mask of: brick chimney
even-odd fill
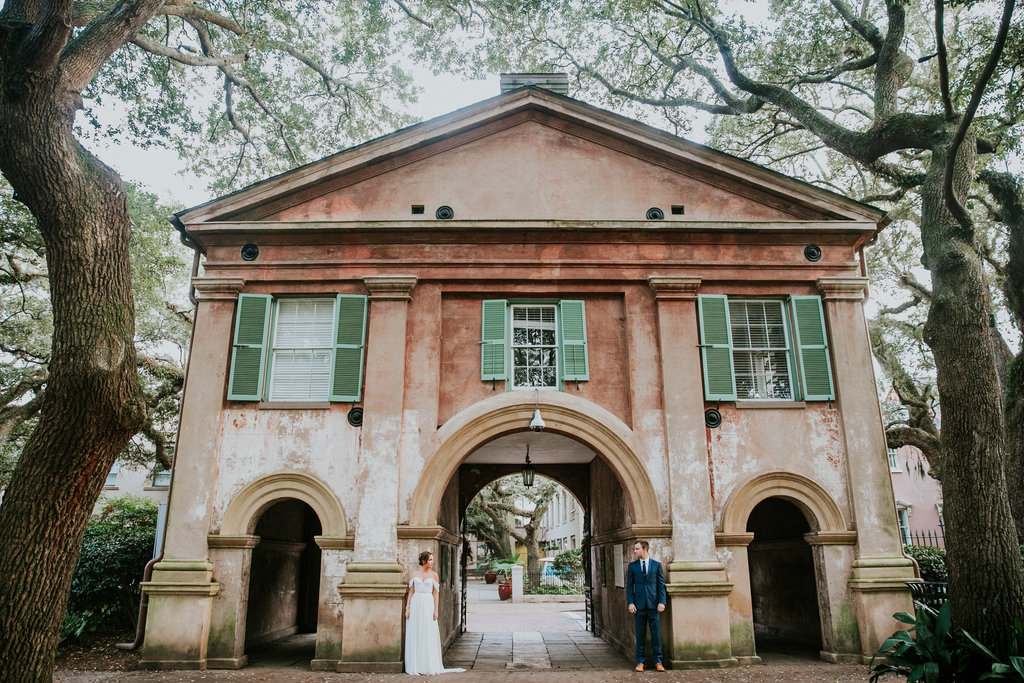
[[[562,95],[568,95],[568,73],[501,73],[500,78],[500,92],[503,94],[515,89],[528,86],[533,86],[549,90]]]

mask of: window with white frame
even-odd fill
[[[324,401],[328,400],[333,345],[332,334],[334,329],[335,303],[334,298],[287,298],[276,301],[272,348],[270,382],[268,398],[272,401]]]
[[[897,448],[888,448],[887,450],[889,466],[890,472],[902,472],[897,459]]]
[[[733,298],[722,294],[698,295],[701,360],[704,379],[704,396],[707,401],[780,400],[824,401],[835,399],[824,313],[820,296],[794,296],[765,299]]]
[[[152,482],[152,487],[169,487],[170,483],[171,471],[160,466],[159,466],[153,471]]]
[[[589,381],[589,368],[586,335],[585,302],[580,300],[560,300],[556,302],[517,302],[499,299],[482,301],[481,348],[481,379],[485,381],[504,381],[508,389],[536,389],[559,390],[565,382]]]
[[[108,488],[117,488],[117,480],[119,471],[120,463],[116,460],[106,478],[104,486]]]
[[[512,305],[512,388],[558,388],[558,347],[556,325],[556,309],[554,305]]]
[[[737,399],[792,399],[792,395],[789,361],[790,348],[785,314],[782,301],[764,300],[733,300],[729,299],[729,315],[732,338],[732,347]]]
[[[239,401],[326,401],[357,402],[361,395],[366,325],[366,297],[362,295],[284,297],[256,294],[240,294],[234,336],[228,399]]]
[[[903,545],[911,545],[911,537],[909,523],[909,511],[907,507],[899,507],[897,510],[900,536],[902,540]]]

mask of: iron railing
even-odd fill
[[[927,547],[936,547],[945,548],[944,533],[944,529],[941,525],[938,530],[904,530],[903,535],[904,545],[909,545]]]
[[[583,571],[558,571],[549,569],[541,572],[524,572],[524,594],[576,594],[583,595],[585,587],[585,575]]]
[[[946,582],[923,582],[906,582],[916,603],[921,603],[937,610],[948,600],[948,588]]]

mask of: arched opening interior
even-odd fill
[[[465,455],[445,485],[438,509],[437,524],[445,530],[436,547],[441,566],[458,556],[453,573],[442,573],[442,603],[446,576],[452,577],[450,617],[443,604],[440,611],[443,641],[446,625],[451,629],[452,638],[466,631],[454,653],[469,639],[483,637],[479,651],[500,654],[514,635],[525,629],[543,640],[561,632],[585,641],[598,634],[620,649],[631,648],[632,623],[622,619],[618,605],[624,592],[624,571],[632,542],[626,536],[635,519],[629,494],[613,467],[594,447],[573,435],[549,428],[540,433],[524,430],[505,433],[473,448]],[[537,539],[546,541],[547,550],[539,553],[550,561],[524,567],[523,597],[501,602],[497,584],[485,584],[483,569],[473,570],[478,549],[485,544],[479,537],[474,545],[466,527],[467,511],[473,498],[492,482],[508,475],[520,482],[528,445],[537,488],[547,479],[557,483],[555,505],[543,518]],[[578,595],[569,595],[570,579],[530,577],[530,569],[543,575],[560,551],[573,550],[574,545],[582,566]],[[446,664],[460,666],[458,657]],[[515,542],[505,545],[514,554]]]
[[[312,659],[315,647],[321,568],[321,551],[313,539],[322,533],[321,522],[312,508],[304,502],[292,498],[274,503],[265,509],[256,522],[254,533],[260,540],[252,552],[247,602],[245,647],[252,664],[270,657],[294,660]]]
[[[770,497],[757,504],[748,517],[746,530],[755,534],[748,548],[749,573],[755,638],[759,655],[766,650],[803,652],[815,658],[822,647],[820,612],[812,549],[803,537],[811,528],[805,515],[796,505],[782,498]]]

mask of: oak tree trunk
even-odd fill
[[[77,95],[62,92],[56,78],[32,80],[25,88],[4,87],[0,93],[0,167],[14,189],[16,197],[32,210],[45,242],[54,324],[48,379],[37,426],[23,450],[0,509],[0,680],[18,683],[52,681],[54,656],[74,567],[88,518],[114,460],[143,421],[133,342],[134,316],[128,249],[131,226],[124,189],[117,175],[80,146],[71,132]]]
[[[952,130],[946,130],[935,146],[923,190],[922,235],[926,265],[932,274],[933,297],[923,335],[934,355],[940,401],[943,473],[942,482],[950,595],[954,623],[1000,652],[1007,652],[1014,619],[1024,614],[1024,574],[1002,466],[1005,456],[1000,384],[990,341],[990,312],[981,260],[971,235],[965,232],[949,213],[942,198],[942,183]],[[953,189],[962,202],[972,177],[976,158],[973,136],[968,136],[958,154]]]

